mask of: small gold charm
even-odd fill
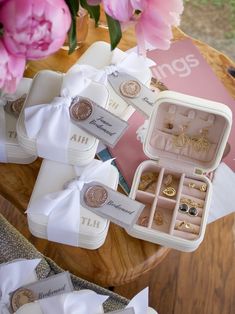
[[[173,136],[173,143],[175,147],[180,148],[184,147],[190,143],[190,139],[188,135],[184,132],[186,131],[188,127],[187,125],[184,125],[180,127],[180,133],[176,135]]]
[[[157,212],[156,214],[155,212],[154,219],[155,223],[156,221],[156,225],[163,225],[164,221],[162,214]]]
[[[168,187],[163,190],[163,194],[169,197],[172,197],[176,195],[176,191],[175,188],[168,186],[170,187]]]
[[[208,129],[202,129],[199,136],[195,136],[191,138],[191,142],[194,150],[198,152],[207,152],[210,148],[211,144],[209,140],[208,139]]]

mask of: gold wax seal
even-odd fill
[[[85,203],[90,207],[98,208],[104,205],[108,197],[108,193],[106,189],[102,186],[98,185],[94,185],[94,186],[89,187],[85,193],[84,198]]]
[[[141,88],[141,86],[138,81],[132,80],[127,80],[129,81],[122,82],[120,86],[120,92],[121,92],[123,96],[130,98],[134,98],[138,96],[140,92]]]
[[[30,290],[26,288],[19,288],[12,294],[11,301],[11,306],[14,312],[16,312],[19,308],[25,304],[33,302],[36,300],[36,297],[34,293]]]
[[[91,101],[89,99],[80,97],[79,98],[78,100],[75,98],[70,107],[70,114],[73,119],[79,121],[86,120],[91,114],[93,110]]]

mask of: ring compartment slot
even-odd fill
[[[198,215],[199,216],[191,216],[186,213],[182,213],[178,211],[177,215],[176,216],[176,220],[185,221],[186,221],[193,224],[200,226],[201,225],[202,217]]]
[[[197,236],[197,237],[199,236],[201,227],[197,225],[190,223],[186,220],[180,221],[182,220],[176,220],[175,223],[174,230],[183,232],[184,238],[187,238],[187,234],[192,234]]]
[[[176,202],[174,201],[163,198],[158,198],[153,217],[151,226],[150,226],[152,229],[164,232],[169,233],[170,228],[172,220],[172,218]]]
[[[137,187],[138,185],[137,190],[139,191],[143,191],[155,195],[157,190],[157,186],[160,179],[161,182],[160,174],[162,169],[153,162],[149,162],[151,163],[146,163],[141,171],[138,182]],[[144,174],[146,177],[146,179],[143,178]],[[151,181],[151,176],[153,176],[152,180]]]
[[[173,236],[177,236],[177,237],[189,240],[194,240],[198,238],[198,235],[191,233],[181,231],[177,230],[174,229],[173,234]]]
[[[136,194],[136,200],[144,204],[145,204],[145,206],[138,219],[136,223],[136,224],[147,228],[148,226],[151,211],[153,202],[154,202],[154,195],[139,190]]]
[[[197,180],[189,178],[190,177],[185,177],[182,193],[190,196],[195,197],[198,199],[205,200],[207,193],[206,191],[201,191],[200,188],[201,186],[206,184],[207,187],[207,183],[204,181]],[[189,184],[195,184],[195,187],[189,187]]]
[[[192,204],[191,208],[192,207],[196,207],[199,211],[201,213],[201,217],[203,214],[203,210],[205,205],[205,201],[203,200],[190,195],[182,193],[182,195],[180,197],[180,203],[184,203],[185,201],[181,199],[188,199],[193,202],[198,203],[196,204]],[[201,206],[198,206],[199,205]]]

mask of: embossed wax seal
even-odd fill
[[[138,81],[132,80],[127,80],[129,81],[122,82],[120,86],[120,92],[121,92],[123,96],[130,98],[134,98],[138,96],[140,92],[141,88],[141,86]]]
[[[91,114],[93,109],[92,108],[92,104],[90,100],[86,98],[80,97],[77,99],[76,97],[73,101],[70,107],[70,114],[73,119],[79,121],[86,120]]]
[[[108,197],[108,193],[106,189],[102,186],[98,185],[95,185],[88,188],[84,195],[84,200],[87,205],[87,206],[96,208],[104,205]]]
[[[36,297],[32,291],[28,289],[24,288],[19,288],[12,294],[11,301],[11,306],[14,312],[18,309],[25,304],[33,302],[36,300]]]
[[[12,114],[16,117],[18,117],[21,111],[24,104],[26,97],[26,93],[19,98],[15,100],[12,101],[10,100],[9,99],[4,107],[4,108],[7,113]]]

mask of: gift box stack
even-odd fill
[[[104,243],[108,230],[110,221],[124,227],[129,234],[138,238],[184,251],[191,251],[196,249],[204,238],[213,185],[205,174],[217,168],[221,159],[231,129],[232,119],[232,112],[226,105],[187,95],[169,91],[150,90],[148,87],[151,79],[151,68],[156,63],[133,52],[125,53],[118,49],[111,52],[108,43],[98,42],[91,46],[72,68],[65,74],[49,71],[40,71],[31,82],[24,78],[15,96],[3,95],[1,110],[2,130],[1,161],[6,162],[32,162],[37,155],[44,158],[27,210],[29,229],[35,236],[57,242],[90,249],[96,249]],[[103,163],[94,159],[99,141],[113,148],[128,128],[128,119],[136,109],[149,121],[142,151],[151,159],[140,164],[136,171],[129,198],[116,191],[118,183],[118,170],[108,161]],[[8,142],[9,124],[17,136],[12,143]]]

